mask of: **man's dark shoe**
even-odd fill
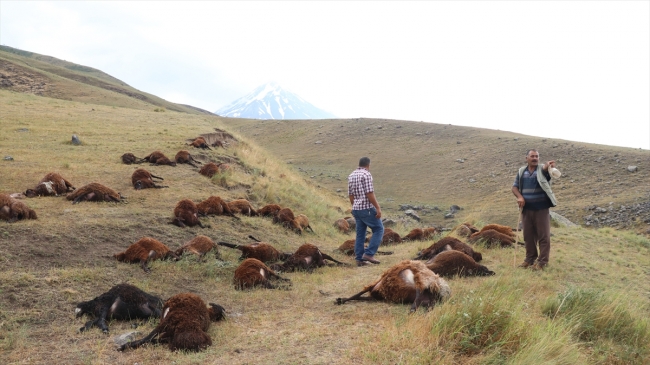
[[[532,266],[534,265],[525,261],[519,265],[518,266],[518,267],[523,268],[527,268],[531,266]]]
[[[380,261],[376,260],[373,256],[370,256],[365,254],[362,256],[362,260],[365,261],[375,264],[380,264]]]
[[[356,261],[356,266],[359,267],[369,266],[370,264],[368,262],[364,261]]]
[[[532,267],[531,269],[534,271],[543,271],[545,269],[546,265],[540,265],[539,263],[535,263]]]

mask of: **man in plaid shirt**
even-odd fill
[[[373,257],[378,249],[383,237],[384,228],[381,219],[381,209],[375,197],[372,176],[369,171],[370,165],[370,158],[364,157],[359,160],[359,167],[350,174],[348,178],[348,193],[350,201],[352,205],[352,214],[355,218],[356,226],[355,258],[358,266],[365,266],[369,262],[375,264],[381,263]],[[366,231],[368,227],[373,231],[368,247],[364,249]]]

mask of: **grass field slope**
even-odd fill
[[[6,89],[19,92],[31,93],[52,98],[112,106],[156,110],[160,111],[169,110],[194,114],[211,114],[210,112],[190,106],[172,103],[153,95],[140,91],[113,77],[99,70],[52,57],[21,50],[6,46],[0,46],[0,89]]]
[[[525,164],[525,153],[530,148],[538,148],[542,161],[555,160],[563,175],[552,184],[560,204],[553,210],[578,224],[586,224],[585,216],[592,215],[591,225],[625,227],[643,232],[650,227],[650,151],[523,135],[496,130],[409,121],[361,118],[361,119],[271,121],[267,120],[229,119],[225,122],[231,129],[249,137],[265,149],[292,166],[294,170],[319,185],[344,197],[347,192],[347,177],[363,155],[371,158],[371,168],[379,201],[389,215],[400,215],[399,206],[407,204],[439,208],[425,210],[420,216],[425,223],[442,226],[456,223],[443,217],[453,203],[465,209],[456,216],[485,220],[497,220],[512,226],[517,223],[518,215],[516,201],[510,190],[519,167]],[[629,172],[628,166],[636,166],[637,171]]]
[[[113,105],[92,98],[69,100],[13,90],[0,90],[0,157],[11,156],[14,160],[0,160],[0,193],[16,193],[32,187],[48,172],[57,171],[77,187],[96,181],[118,191],[127,198],[122,203],[84,202],[74,205],[63,197],[42,197],[22,200],[38,213],[38,219],[0,224],[0,364],[217,364],[650,364],[650,239],[630,229],[553,226],[551,261],[546,271],[534,272],[515,268],[523,259],[523,248],[489,249],[479,243],[473,247],[484,254],[482,263],[497,274],[488,278],[449,278],[452,298],[430,310],[408,314],[409,305],[363,302],[334,305],[335,299],[355,294],[394,264],[413,256],[443,236],[424,242],[410,242],[385,249],[395,252],[370,267],[326,267],[307,272],[284,273],[293,282],[290,290],[235,290],[232,282],[240,251],[220,248],[221,260],[210,254],[202,261],[189,254],[176,261],[153,261],[149,275],[136,265],[117,262],[112,256],[145,236],[157,239],[174,250],[197,235],[204,234],[219,242],[250,243],[249,234],[275,245],[280,251],[292,251],[304,243],[313,243],[338,260],[353,264],[352,260],[334,250],[351,236],[337,232],[332,225],[350,205],[337,189],[345,189],[345,178],[361,155],[371,155],[379,195],[397,216],[399,203],[466,206],[458,217],[441,223],[452,226],[465,219],[480,227],[490,222],[513,225],[509,185],[528,142],[537,142],[543,156],[562,158],[563,174],[574,177],[557,185],[559,198],[583,199],[584,204],[598,204],[604,194],[632,200],[647,195],[647,186],[635,180],[647,170],[641,151],[603,147],[468,128],[381,120],[345,120],[289,122],[237,120],[171,110],[161,113],[135,99],[134,105]],[[227,308],[227,320],[212,324],[208,332],[214,344],[201,353],[170,352],[166,346],[149,346],[125,352],[116,351],[115,337],[135,330],[146,336],[159,320],[121,322],[111,321],[108,335],[95,328],[82,334],[78,330],[88,319],[74,317],[74,307],[125,281],[164,299],[186,291]],[[203,200],[214,194],[228,200],[247,198],[257,208],[273,202],[307,215],[315,232],[299,235],[275,224],[269,218],[220,216],[201,218],[206,228],[180,228],[170,224],[175,203],[182,199]],[[140,158],[158,149],[170,157],[188,147],[186,140],[217,129],[231,133],[237,141],[215,150],[190,150],[200,161],[229,161],[232,169],[208,179],[190,166],[123,165],[119,156],[130,151]],[[595,167],[602,151],[640,166],[637,175],[616,171],[626,185],[592,183],[593,177],[579,166]],[[164,178],[167,189],[134,190],[129,177],[138,166]],[[400,235],[438,219],[434,209],[424,222],[400,219],[394,228]],[[569,157],[550,154],[572,144],[577,151]],[[500,150],[508,162],[485,160],[498,154],[491,149]],[[73,132],[83,143],[77,146],[70,143]],[[604,175],[607,182],[620,177]]]

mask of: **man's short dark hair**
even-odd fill
[[[370,159],[367,157],[362,157],[359,161],[359,167],[368,167],[370,164]]]
[[[527,157],[530,153],[531,152],[535,152],[539,153],[537,149],[530,149],[528,150],[527,151],[526,155]]]

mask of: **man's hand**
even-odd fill
[[[379,219],[381,218],[382,212],[381,214],[381,209],[377,209],[377,211],[376,218]]]
[[[550,160],[552,161],[548,161],[543,167],[543,171],[548,171],[549,168],[554,168],[555,166],[555,160]]]
[[[520,210],[523,209],[524,205],[525,205],[525,201],[523,197],[524,196],[519,196],[521,197],[517,197],[517,200],[518,206]]]

